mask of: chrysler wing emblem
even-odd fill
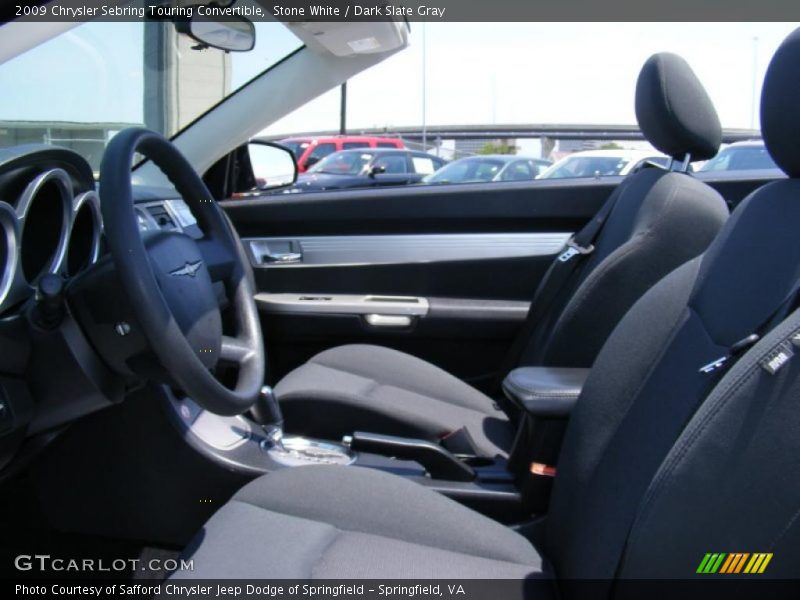
[[[169,274],[173,276],[188,276],[194,278],[196,274],[202,265],[202,261],[198,261],[191,263],[187,262],[184,266],[170,272]]]

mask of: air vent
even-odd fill
[[[151,215],[158,226],[163,230],[173,230],[177,229],[175,222],[170,214],[163,205],[154,205],[145,207],[150,215]]]

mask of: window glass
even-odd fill
[[[434,173],[437,169],[439,165],[431,158],[419,156],[412,156],[412,162],[415,173],[426,175]]]
[[[501,179],[507,181],[511,181],[530,180],[534,178],[535,174],[529,161],[515,161],[508,166],[502,173]]]
[[[391,154],[393,155],[382,156],[378,156],[375,160],[373,164],[375,166],[384,168],[384,173],[402,174],[407,172],[407,163],[406,156],[402,154]]]
[[[497,175],[505,164],[504,160],[482,157],[470,157],[455,161],[443,167],[430,176],[426,177],[424,181],[430,183],[456,183],[490,181]]]
[[[771,169],[778,168],[763,146],[730,146],[720,151],[716,157],[710,160],[703,165],[701,171],[749,170],[752,169]]]
[[[357,175],[361,173],[373,157],[372,153],[352,151],[343,151],[330,155],[323,159],[307,171],[311,173],[344,174],[351,175]]]
[[[570,156],[555,164],[540,177],[546,179],[555,178],[609,176],[619,175],[621,172],[630,161],[622,157],[612,156],[593,157],[589,156]]]
[[[106,144],[119,131],[130,126],[145,126],[170,138],[207,111],[302,45],[290,30],[278,22],[256,22],[256,45],[251,52],[226,52],[211,48],[198,50],[196,42],[177,32],[172,23],[156,21],[140,22],[87,22],[65,31],[0,65],[0,148],[29,143],[53,144],[66,147],[82,155],[97,173]],[[53,100],[53,90],[57,90],[58,101]]]
[[[278,143],[280,143],[284,146],[288,148],[293,154],[296,160],[300,158],[310,144],[306,141],[282,141]]]
[[[331,154],[336,151],[336,146],[332,143],[321,143],[316,146],[312,151],[309,157],[310,161],[318,161],[323,158]]]
[[[344,149],[353,149],[360,148],[369,147],[369,143],[365,141],[361,142],[344,142],[342,145]]]

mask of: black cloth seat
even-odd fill
[[[251,483],[209,521],[186,552],[195,560],[195,569],[182,577],[274,577],[445,577],[467,571],[474,577],[555,577],[562,579],[675,578],[709,577],[695,572],[706,553],[771,553],[765,578],[797,578],[800,561],[800,462],[796,459],[800,448],[800,357],[791,350],[800,344],[800,310],[784,300],[796,290],[800,276],[800,147],[794,141],[800,131],[800,28],[780,46],[769,67],[762,92],[762,126],[768,151],[790,178],[765,185],[743,201],[705,255],[678,268],[647,292],[626,315],[600,352],[569,421],[556,476],[550,510],[533,546],[526,538],[489,521],[434,492],[390,476],[355,467],[302,467],[273,473]],[[725,370],[706,372],[702,367],[730,354],[733,345],[758,330],[761,338]],[[570,587],[559,584],[559,598],[572,598]],[[592,597],[605,597],[597,587]]]
[[[727,218],[728,208],[718,192],[687,174],[646,167],[626,179],[614,193],[613,208],[599,236],[593,253],[576,269],[545,312],[543,318],[524,330],[530,337],[517,342],[520,364],[588,368],[618,321],[642,294],[671,270],[704,252]],[[358,430],[435,439],[464,427],[472,435],[477,453],[488,456],[505,455],[513,439],[512,425],[490,398],[423,360],[378,347],[362,345],[337,347],[321,353],[283,378],[275,387],[290,432],[334,439]],[[718,151],[721,135],[720,123],[708,96],[686,62],[674,54],[657,54],[647,61],[638,78],[636,93],[636,112],[642,130],[653,145],[681,162],[688,154],[694,159],[710,158]]]
[[[204,578],[299,578],[337,579],[345,572],[347,578],[509,578],[548,577],[548,569],[528,540],[500,524],[407,480],[369,469],[353,468],[331,469],[321,465],[280,471],[256,480],[242,489],[216,515],[188,550]],[[258,548],[266,541],[278,550],[275,555],[259,551],[242,561],[242,548]]]
[[[469,431],[474,447],[483,455],[492,456],[505,453],[513,441],[514,432],[505,413],[488,397],[450,374],[427,362],[407,354],[388,348],[366,345],[347,345],[324,351],[286,377],[276,388],[276,394],[281,402],[289,431],[331,439],[359,430],[436,440],[463,427]]]

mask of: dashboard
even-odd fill
[[[0,475],[28,437],[57,430],[75,419],[119,401],[124,393],[123,383],[112,377],[103,358],[91,345],[70,313],[69,286],[110,263],[105,248],[100,199],[92,170],[81,156],[66,149],[42,145],[27,145],[0,150]],[[180,231],[199,239],[201,233],[187,205],[170,189],[134,186],[135,212],[143,236],[158,230]],[[37,290],[45,274],[57,274],[65,283],[64,320],[58,327],[50,330],[36,326]]]
[[[52,160],[36,161],[43,155],[33,152],[30,163],[15,161],[10,168],[0,162],[0,315],[18,306],[30,297],[40,278],[47,273],[56,273],[68,277],[73,276],[96,262],[100,254],[101,234],[101,221],[99,200],[93,186],[81,180],[79,171]]]
[[[32,297],[39,279],[46,273],[59,274],[68,280],[96,263],[104,251],[100,202],[91,172],[79,155],[66,156],[62,149],[55,155],[49,147],[24,147],[0,152],[0,317],[17,308]],[[169,189],[135,188],[136,210],[140,230],[144,233],[159,230],[184,231],[191,235],[199,234],[195,220],[187,205]]]

